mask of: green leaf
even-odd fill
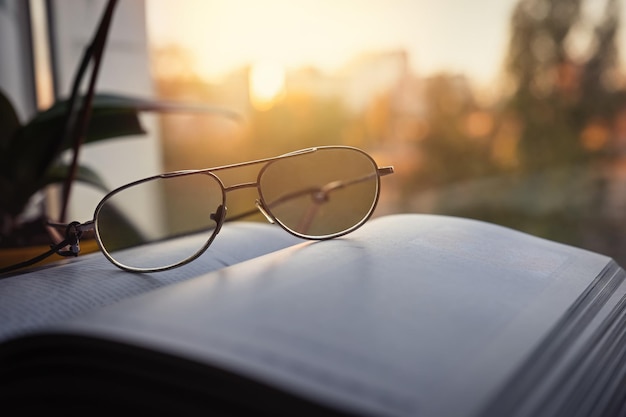
[[[31,195],[48,184],[64,180],[67,169],[63,172],[57,167],[51,168],[62,152],[73,147],[71,142],[62,138],[68,104],[66,100],[59,101],[45,111],[39,113],[26,124],[21,126],[9,101],[3,95],[0,99],[0,158],[0,184],[3,200],[6,196],[10,201],[0,202],[0,211],[7,211],[3,206],[10,206],[10,212],[14,214],[25,205]],[[233,119],[239,118],[236,113],[220,107],[204,105],[191,105],[169,102],[165,102],[112,94],[96,94],[93,99],[91,116],[84,143],[94,142],[113,138],[146,133],[139,120],[139,111],[174,112],[198,112],[215,114]],[[105,186],[95,172],[80,166],[77,179],[105,190]]]
[[[23,211],[24,208],[34,193],[50,185],[64,182],[69,172],[70,164],[56,164],[43,175],[38,181],[18,183],[12,183],[0,178],[0,190],[7,198],[0,201],[0,212],[8,213],[12,215],[16,215]],[[79,165],[77,169],[75,180],[92,186],[106,193],[109,190],[102,178],[92,169],[86,166]]]
[[[72,143],[68,140],[62,141],[67,101],[63,100],[56,103],[49,109],[38,114],[24,126],[16,132],[7,152],[10,156],[8,176],[13,179],[34,180],[40,177],[57,158],[62,151],[72,148]],[[178,112],[202,112],[219,114],[225,117],[234,118],[238,117],[236,113],[220,107],[201,105],[190,105],[170,102],[166,102],[109,94],[96,94],[93,101],[91,117],[84,143],[99,141],[117,137],[144,134],[139,118],[139,111]]]
[[[13,180],[21,182],[38,182],[50,166],[62,152],[73,147],[70,140],[62,140],[67,102],[63,101],[56,104],[46,111],[40,113],[15,133],[7,153],[11,157],[6,162],[7,167],[5,175]],[[112,106],[110,100],[94,97],[91,117],[84,143],[99,141],[124,136],[144,134],[145,132],[140,122],[137,110],[129,99],[125,105]]]
[[[84,143],[89,143],[119,137],[147,134],[141,124],[137,112],[132,110],[113,110],[109,111],[97,110],[94,113],[89,125],[86,137]],[[72,144],[66,143],[63,150],[72,148]]]
[[[5,151],[15,133],[21,126],[15,110],[13,106],[6,95],[0,89],[0,150],[3,156],[6,155]]]
[[[92,186],[106,193],[109,189],[103,179],[92,169],[83,165],[79,165],[77,169],[75,180]],[[70,164],[57,164],[48,171],[40,184],[40,189],[47,185],[64,182],[68,175],[70,168]]]
[[[237,113],[227,108],[219,106],[202,104],[198,103],[194,104],[149,99],[113,94],[101,93],[94,96],[94,107],[103,110],[109,109],[113,110],[120,109],[133,109],[139,111],[164,112],[187,112],[213,114],[232,119],[237,121],[241,120],[241,116]]]

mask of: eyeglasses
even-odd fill
[[[94,232],[99,247],[108,260],[123,270],[138,272],[153,272],[166,270],[183,265],[199,257],[210,245],[227,219],[226,193],[245,188],[256,188],[258,195],[254,209],[229,218],[228,221],[236,220],[260,211],[270,223],[276,223],[288,232],[300,238],[319,240],[334,238],[351,232],[363,225],[372,215],[378,202],[380,187],[380,177],[394,172],[392,167],[379,168],[371,156],[357,148],[338,146],[325,146],[300,150],[275,157],[205,169],[177,171],[145,178],[120,187],[107,194],[96,207],[93,219],[84,223],[74,222],[68,225],[55,224],[66,228],[66,238],[45,254],[26,262],[35,263],[53,253],[76,256],[79,251],[79,240],[84,232]],[[177,251],[168,255],[150,256],[150,245],[174,238],[193,234],[197,236],[198,246],[185,253]],[[261,166],[255,181],[226,186],[218,175],[222,171],[255,165]],[[193,190],[194,204],[179,204],[166,216],[158,210],[165,205],[158,202],[168,190]],[[155,209],[148,212],[136,209],[141,202]]]

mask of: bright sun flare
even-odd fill
[[[278,64],[270,62],[258,62],[251,67],[249,76],[250,94],[252,103],[258,110],[266,110],[272,107],[284,92],[285,86],[285,70]]]

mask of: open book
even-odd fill
[[[251,223],[228,224],[204,256],[180,269],[155,274],[134,274],[118,270],[97,253],[0,280],[0,415],[132,412],[177,415],[273,415],[462,416],[568,416],[618,415],[626,410],[626,287],[624,270],[608,257],[479,221],[442,216],[409,214],[379,217],[345,237],[320,242],[300,241],[274,226]],[[163,250],[180,250],[193,237],[162,243]]]

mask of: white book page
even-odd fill
[[[473,414],[534,348],[579,295],[611,260],[606,257],[480,222],[440,216],[418,215],[395,215],[374,220],[350,235],[329,241],[304,243],[118,304],[59,329],[137,344],[228,369],[311,399],[354,412],[390,415],[457,416]]]
[[[191,263],[175,269],[154,273],[131,273],[120,270],[99,253],[84,255],[37,269],[31,272],[0,279],[0,341],[50,323],[74,317],[129,297],[147,292],[163,286],[182,281],[298,243],[302,241],[274,225],[248,222],[239,222],[225,225],[205,253]],[[201,248],[207,238],[192,236],[158,244],[151,248],[151,256],[174,252],[189,253],[188,247]]]

